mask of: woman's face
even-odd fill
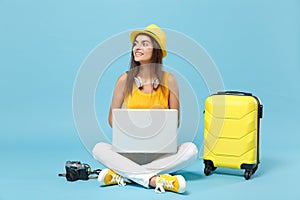
[[[144,64],[151,63],[152,56],[153,50],[153,44],[150,37],[146,35],[138,35],[136,38],[136,39],[133,44],[133,53],[134,59],[136,62],[140,62],[140,64]]]

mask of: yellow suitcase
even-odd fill
[[[247,180],[254,174],[258,167],[259,159],[259,138],[260,120],[262,117],[262,113],[263,107],[258,98],[249,93],[234,91],[227,91],[215,94],[208,97],[205,102],[204,121],[204,149],[203,158],[205,166],[204,172],[207,176],[218,167],[241,169],[245,169],[244,177]]]

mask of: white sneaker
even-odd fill
[[[168,174],[163,174],[165,175],[160,175],[156,180],[156,185],[155,192],[162,193],[166,191],[164,190],[167,190],[179,193],[184,193],[186,188],[186,182],[183,176],[179,175],[172,176]]]
[[[100,184],[101,185],[114,185],[119,184],[117,185],[125,186],[126,184],[126,182],[131,182],[127,180],[127,179],[116,173],[113,170],[109,169],[104,169],[99,173],[98,177],[98,181]]]

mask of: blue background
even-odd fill
[[[299,116],[300,88],[299,81],[300,73],[300,1],[294,0],[261,1],[257,0],[199,1],[194,0],[186,1],[139,1],[135,0],[121,1],[104,0],[100,1],[44,1],[30,0],[26,1],[0,0],[0,127],[0,199],[71,199],[128,198],[133,197],[154,199],[181,198],[196,199],[200,198],[247,199],[266,197],[273,199],[281,199],[285,198],[300,199],[300,193],[298,188],[300,163],[299,158]],[[81,64],[95,46],[114,35],[127,30],[144,27],[152,22],[162,27],[172,29],[187,35],[204,47],[217,65],[223,79],[226,89],[252,92],[261,99],[264,106],[264,115],[261,128],[261,163],[258,170],[251,180],[244,182],[243,171],[218,169],[216,173],[208,177],[203,176],[203,165],[200,159],[181,173],[187,178],[187,192],[183,195],[168,193],[159,196],[151,190],[144,189],[137,185],[99,187],[96,180],[69,183],[62,178],[57,177],[57,173],[64,171],[65,160],[80,160],[89,164],[94,168],[101,167],[91,156],[79,139],[73,119],[72,108],[72,99],[73,85]],[[165,64],[179,70],[179,65],[186,64],[182,60],[177,63],[176,56],[165,59]],[[203,93],[197,94],[200,110],[205,99],[209,94],[205,86],[199,86]],[[124,72],[127,68],[130,59],[125,56],[116,61],[112,67],[123,63]],[[194,142],[201,148],[202,131],[203,125],[199,123],[199,128]],[[107,111],[98,114],[99,123],[106,123]],[[100,101],[109,103],[111,96],[104,94]],[[115,78],[106,83],[108,88],[114,85]],[[193,85],[196,92],[200,89],[197,85]],[[95,105],[98,110],[102,105]],[[100,98],[99,90],[96,99]]]

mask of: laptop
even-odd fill
[[[175,109],[113,109],[112,113],[113,117],[112,124],[112,144],[114,152],[127,153],[177,153],[177,138],[178,116],[178,111]]]

